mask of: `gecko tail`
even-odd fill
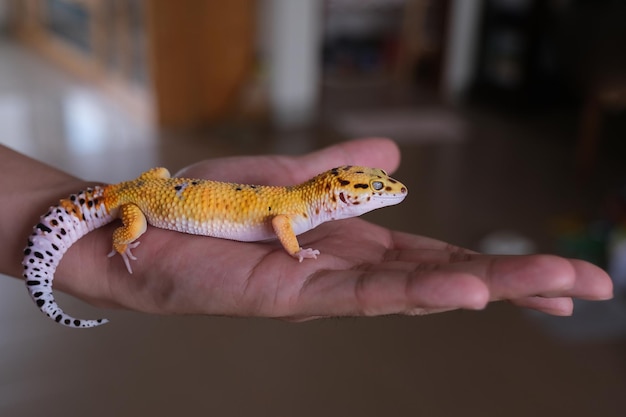
[[[56,302],[54,298],[52,285],[56,269],[64,254],[72,244],[91,231],[111,222],[114,218],[107,211],[105,207],[101,202],[103,188],[95,187],[72,195],[68,198],[60,201],[59,205],[50,208],[48,212],[40,218],[40,222],[34,226],[32,234],[28,238],[27,246],[24,250],[23,267],[23,274],[30,296],[42,312],[57,323],[74,328],[87,328],[94,327],[107,323],[106,319],[89,320],[77,319],[63,312]]]
[[[67,314],[59,307],[54,298],[51,288],[46,289],[44,285],[40,285],[38,286],[29,286],[29,291],[33,299],[38,306],[40,306],[41,311],[54,321],[65,326],[73,328],[87,328],[96,327],[109,322],[108,319],[102,319],[88,320],[75,318]]]

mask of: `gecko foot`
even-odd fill
[[[127,245],[125,250],[123,252],[119,252],[130,274],[132,274],[132,269],[130,265],[130,260],[137,260],[137,258],[132,254],[131,250],[137,247],[140,243],[138,240]],[[114,248],[107,256],[111,257],[118,253]]]
[[[301,248],[299,251],[294,254],[294,258],[295,257],[301,262],[306,258],[317,259],[317,257],[320,253],[320,251],[319,250],[315,250],[310,248],[304,249]]]

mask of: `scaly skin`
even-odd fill
[[[52,282],[56,268],[66,250],[83,235],[118,218],[123,222],[113,233],[113,250],[110,255],[121,254],[129,273],[133,273],[129,261],[138,259],[131,252],[139,243],[138,238],[146,231],[147,225],[187,233],[243,241],[256,241],[278,238],[287,253],[300,261],[306,258],[316,258],[321,252],[309,248],[301,249],[296,237],[324,222],[358,216],[377,208],[398,204],[407,196],[407,190],[404,185],[388,176],[383,170],[356,166],[344,166],[327,171],[300,185],[287,187],[236,184],[199,179],[171,178],[166,168],[155,168],[144,173],[134,180],[85,190],[60,201],[59,205],[51,208],[34,228],[24,252],[24,275],[31,297],[44,313],[59,323],[72,327],[95,327],[108,320],[80,320],[65,314],[55,302],[52,292]]]

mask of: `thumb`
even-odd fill
[[[274,185],[292,185],[303,182],[324,171],[339,165],[361,165],[381,168],[391,172],[398,167],[400,159],[400,153],[396,144],[389,139],[381,138],[369,138],[349,141],[330,146],[314,152],[300,156],[289,156],[269,155],[222,158],[202,161],[185,168],[178,172],[176,176],[207,178],[220,181]]]
[[[392,140],[385,138],[365,138],[367,139],[354,140],[340,143],[303,156],[297,157],[294,161],[297,165],[299,170],[303,172],[304,178],[300,178],[299,181],[303,181],[319,173],[340,165],[360,165],[378,168],[391,172],[396,170],[400,162],[400,152],[398,147]]]

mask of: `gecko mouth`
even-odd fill
[[[375,196],[374,195],[373,200],[374,200],[386,202],[401,202],[406,196],[406,194],[398,194],[396,195]]]

